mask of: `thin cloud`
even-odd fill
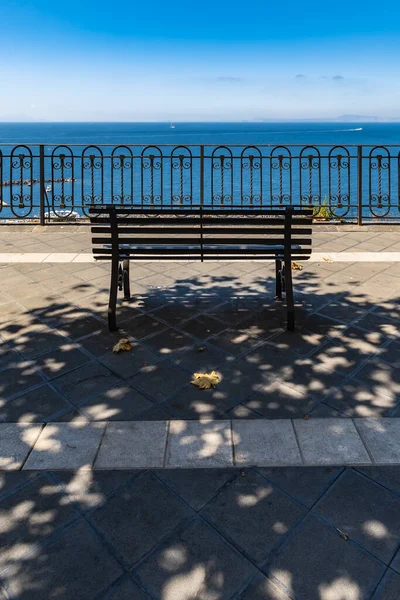
[[[331,78],[334,80],[344,80],[344,77],[340,75],[336,75]]]
[[[217,83],[218,82],[227,83],[232,83],[243,82],[244,80],[243,78],[231,76],[220,76],[216,78]]]
[[[307,77],[306,75],[302,74],[299,74],[295,75],[295,78],[299,79],[303,79]]]

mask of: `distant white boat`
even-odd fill
[[[171,122],[170,123],[170,127],[171,129],[175,129],[175,125]]]
[[[51,185],[47,185],[45,189],[46,192],[50,192],[52,191],[52,187]]]

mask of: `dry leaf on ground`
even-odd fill
[[[300,264],[294,261],[292,263],[292,270],[298,270],[302,271],[303,269],[303,265]]]
[[[192,385],[194,385],[200,389],[208,389],[213,388],[219,383],[220,379],[218,375],[214,370],[210,374],[194,373],[194,378],[191,382]]]
[[[341,538],[342,538],[347,541],[349,539],[349,535],[347,533],[340,531],[342,530],[337,529],[337,530],[339,533]]]
[[[119,341],[113,348],[113,353],[117,353],[121,351],[129,351],[133,348],[129,340],[125,338],[123,338],[119,340]]]
[[[335,263],[334,262],[331,258],[327,257],[323,257],[323,260],[328,263],[331,264]]]

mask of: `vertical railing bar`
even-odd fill
[[[204,204],[204,147],[202,144],[200,147],[200,200],[200,205],[203,206]]]
[[[362,180],[362,161],[363,157],[362,152],[362,146],[358,145],[358,156],[357,160],[358,170],[358,217],[357,221],[359,226],[363,225],[362,224],[362,211],[363,203]]]
[[[40,197],[39,195],[40,217],[40,225],[43,226],[45,225],[45,175],[44,152],[44,145],[40,145],[39,152],[39,191]]]

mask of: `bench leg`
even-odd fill
[[[123,279],[124,299],[130,299],[131,296],[130,291],[130,283],[129,264],[129,260],[124,260],[122,269],[123,277]]]
[[[119,328],[117,326],[116,315],[116,309],[117,297],[119,281],[119,268],[118,261],[112,261],[111,277],[110,288],[110,292],[108,312],[108,323],[110,331],[115,331]]]
[[[282,262],[279,258],[275,260],[276,272],[276,297],[278,300],[282,300]]]
[[[293,293],[292,276],[291,262],[288,262],[285,266],[285,285],[286,293],[287,315],[287,329],[290,331],[294,331],[295,327],[294,301]]]

